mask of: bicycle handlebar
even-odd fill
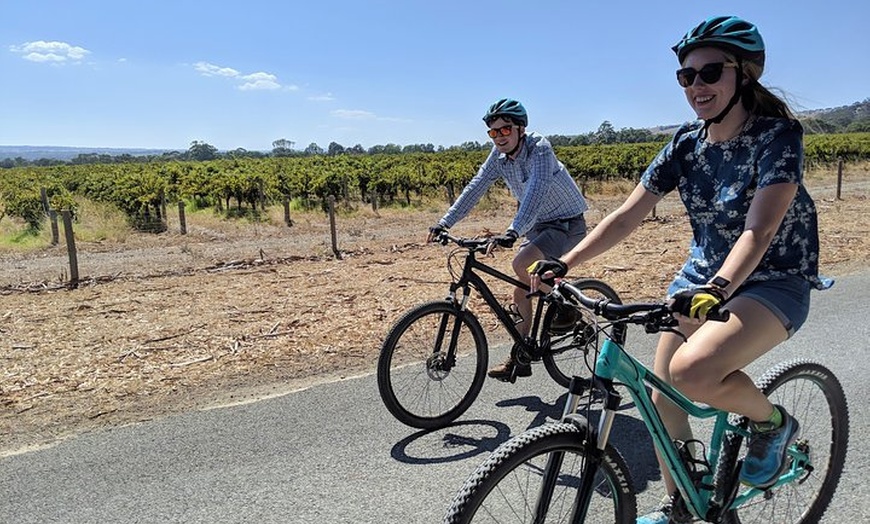
[[[440,231],[432,241],[445,245],[451,242],[456,244],[461,247],[473,252],[485,253],[492,240],[491,238],[465,238],[455,237],[444,231]]]
[[[656,332],[675,327],[677,322],[673,315],[673,310],[668,302],[656,302],[650,303],[638,302],[623,304],[614,303],[608,299],[595,299],[588,297],[577,287],[564,279],[556,283],[553,291],[559,293],[568,300],[579,304],[604,318],[612,321],[642,325],[646,328],[647,332]],[[724,322],[730,318],[730,311],[717,308],[705,315],[707,320],[719,321]]]

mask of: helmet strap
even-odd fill
[[[726,107],[716,116],[710,119],[705,120],[701,133],[701,138],[706,138],[710,125],[722,123],[722,121],[741,98],[743,86],[742,85],[743,74],[742,59],[738,57],[737,63],[735,92]]]
[[[517,144],[510,152],[506,153],[506,156],[509,158],[513,157],[514,154],[519,150],[522,145],[524,141],[525,133],[523,133],[519,138]]]

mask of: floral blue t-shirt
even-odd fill
[[[683,125],[674,136],[673,140],[661,150],[641,178],[643,187],[660,196],[677,189],[687,210],[693,234],[689,256],[669,290],[670,295],[682,288],[705,284],[714,276],[742,233],[750,205],[757,190],[778,183],[798,184],[798,191],[767,251],[746,282],[800,276],[817,289],[829,288],[833,282],[818,275],[819,251],[817,212],[813,201],[802,183],[803,159],[803,131],[799,122],[782,118],[754,117],[739,135],[725,142],[709,143],[699,137],[703,122],[697,121]]]

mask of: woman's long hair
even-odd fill
[[[795,115],[784,100],[774,94],[767,88],[758,82],[763,71],[762,67],[753,62],[743,60],[743,71],[749,82],[742,87],[741,101],[744,108],[751,114],[761,116],[787,118],[791,120],[796,120]]]

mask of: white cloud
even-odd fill
[[[205,62],[198,62],[194,65],[194,69],[205,76],[214,76],[237,77],[241,74],[237,70],[226,67],[222,67]]]
[[[358,120],[367,119],[372,119],[377,118],[375,114],[368,111],[360,110],[353,110],[339,109],[331,112],[332,115],[339,118],[348,119]]]
[[[202,75],[208,77],[223,77],[232,79],[237,82],[236,89],[243,91],[268,90],[276,90],[281,89],[289,91],[295,91],[299,89],[297,85],[290,85],[282,86],[276,75],[265,72],[258,72],[245,74],[233,68],[220,66],[206,62],[201,61],[194,64],[193,68]]]
[[[251,74],[242,76],[241,79],[246,82],[239,86],[238,89],[243,90],[272,90],[281,88],[276,76],[265,72],[258,72]]]
[[[18,46],[10,46],[10,50],[14,53],[21,55],[23,59],[40,63],[78,63],[92,52],[78,46],[74,46],[64,42],[52,41],[35,41],[33,42],[27,42]]]
[[[335,100],[334,96],[330,93],[326,93],[321,95],[316,95],[308,97],[308,100],[318,102],[326,102]]]

